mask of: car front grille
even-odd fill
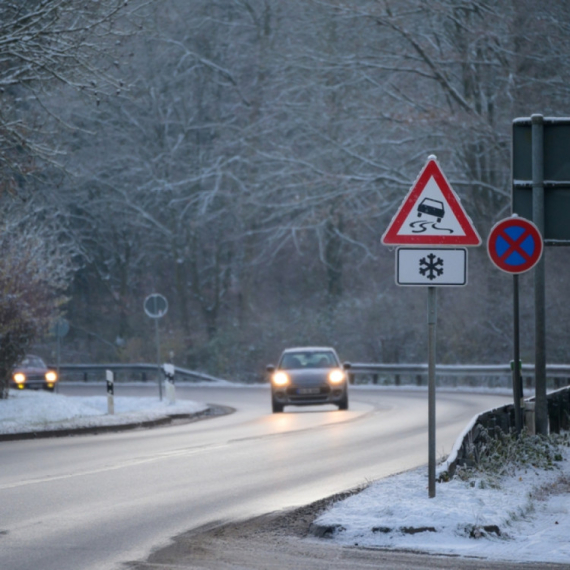
[[[31,382],[41,382],[45,381],[45,378],[43,374],[32,374],[30,375],[26,375],[26,381]]]
[[[301,398],[312,397],[317,397],[330,394],[331,390],[329,386],[324,385],[322,386],[292,386],[287,389],[287,395],[290,397],[297,397]],[[307,392],[303,393],[302,390],[311,390],[311,392]]]

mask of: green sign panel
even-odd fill
[[[570,118],[545,118],[543,124],[543,151],[545,228],[543,237],[547,245],[570,245]],[[513,166],[512,207],[513,212],[524,218],[533,221],[532,202],[532,126],[530,117],[513,120],[512,153]]]

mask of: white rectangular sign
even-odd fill
[[[397,249],[396,256],[396,284],[404,286],[464,286],[467,282],[467,248],[448,248],[402,247]]]

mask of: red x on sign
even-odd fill
[[[493,263],[500,269],[506,272],[516,274],[525,272],[532,268],[540,259],[543,249],[543,240],[535,224],[523,218],[513,216],[497,223],[491,230],[487,244],[488,253]]]

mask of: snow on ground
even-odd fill
[[[503,478],[497,489],[476,480],[464,481],[456,477],[447,483],[436,483],[436,498],[428,499],[428,478],[427,467],[400,474],[376,482],[360,493],[336,504],[316,521],[317,525],[334,527],[333,540],[341,544],[393,549],[409,549],[427,552],[521,562],[543,562],[570,563],[570,453],[565,449],[561,460],[550,470],[540,470],[530,467]]]
[[[25,390],[23,391],[11,390],[9,398],[0,401],[0,434],[11,434],[25,432],[59,429],[69,429],[134,423],[159,419],[168,415],[194,413],[207,409],[208,405],[186,400],[179,400],[173,404],[150,397],[114,397],[115,415],[108,415],[107,396],[69,397],[49,392]]]

